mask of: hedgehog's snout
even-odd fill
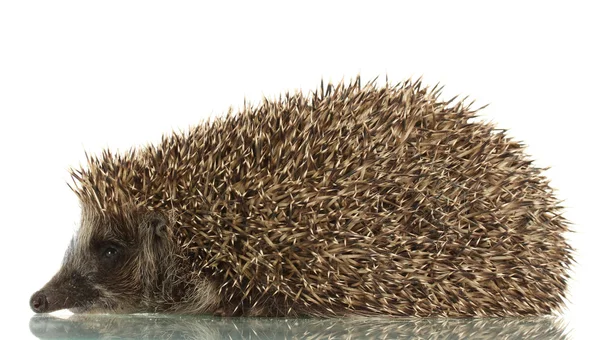
[[[99,292],[95,290],[89,281],[76,272],[64,269],[64,266],[46,285],[32,295],[30,299],[30,306],[33,311],[37,313],[48,313],[64,309],[69,309],[84,310],[92,305],[99,296]]]
[[[39,292],[34,293],[31,298],[30,301],[30,306],[33,311],[37,313],[43,313],[47,311],[49,306],[48,301],[46,294],[42,291],[37,291]]]

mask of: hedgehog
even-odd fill
[[[29,300],[32,310],[38,313],[67,309],[77,313],[168,313],[230,316],[335,317],[339,316],[470,317],[524,316],[549,314],[562,310],[573,251],[565,238],[570,226],[546,177],[525,152],[525,144],[515,141],[493,123],[476,120],[481,109],[456,98],[441,100],[441,86],[428,87],[420,80],[381,85],[375,80],[363,84],[359,77],[346,83],[322,85],[310,93],[290,92],[254,105],[246,104],[235,114],[232,109],[220,117],[163,137],[161,141],[120,153],[104,150],[100,156],[86,155],[87,165],[71,171],[71,188],[80,199],[82,218],[56,275]]]

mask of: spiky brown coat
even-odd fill
[[[208,280],[218,292],[218,303],[205,312],[227,315],[306,315],[485,316],[528,315],[546,314],[562,306],[571,254],[563,234],[569,229],[547,180],[524,154],[523,147],[490,124],[473,121],[476,111],[461,102],[439,100],[440,88],[426,89],[418,81],[378,87],[372,82],[361,87],[360,78],[349,85],[326,86],[311,94],[288,94],[194,128],[187,132],[164,137],[161,143],[116,156],[106,151],[100,158],[90,157],[88,167],[74,172],[75,189],[85,209],[116,216],[133,207],[158,212],[171,217],[170,229],[177,240],[181,271],[179,280]]]

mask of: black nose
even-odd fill
[[[48,301],[46,296],[43,292],[39,291],[32,295],[30,302],[30,306],[33,311],[37,313],[42,313],[48,310]]]

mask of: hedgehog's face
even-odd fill
[[[69,309],[74,312],[139,312],[148,311],[153,304],[147,298],[149,290],[159,285],[162,280],[158,263],[164,263],[172,254],[165,218],[155,214],[133,214],[127,217],[101,218],[85,213],[80,229],[73,238],[65,256],[62,267],[56,275],[39,291],[32,296],[30,303],[34,312],[49,312],[62,309]]]

